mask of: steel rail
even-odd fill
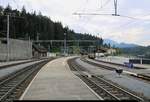
[[[92,65],[94,65],[94,66],[100,67],[100,68],[107,69],[107,70],[112,70],[112,71],[118,69],[114,67],[110,67],[110,65],[107,65],[107,64],[111,64],[111,63],[107,63],[107,62],[105,63],[105,62],[102,62],[100,61],[101,63],[104,63],[104,64],[98,64],[98,63],[95,63],[87,60],[87,59],[83,58],[81,60]],[[130,76],[135,77],[142,80],[141,80],[149,82],[150,81],[150,76],[148,76],[144,74],[137,74],[135,75],[135,74],[129,74]],[[121,65],[121,66],[123,66]],[[105,65],[104,64],[105,64]],[[114,64],[113,64],[114,65]],[[117,67],[117,66],[116,66]]]
[[[18,65],[24,64],[36,61],[42,60],[44,59],[35,59],[27,61],[26,61],[14,63],[6,65],[4,65],[0,66],[0,70],[5,68],[12,67]]]
[[[84,82],[88,84],[89,85],[91,85],[89,86],[103,98],[103,99],[108,100],[121,100],[119,98],[112,94],[104,88],[98,84],[93,80],[89,78],[87,78],[83,76],[80,78],[85,81]],[[88,80],[89,83],[87,83]],[[103,94],[105,95],[100,95],[102,94]],[[80,77],[80,76],[79,75],[79,77]],[[84,77],[84,78],[83,79],[83,77]]]
[[[99,95],[101,96],[99,97],[101,97],[107,100],[131,100],[144,101],[144,99],[133,94],[117,86],[116,86],[109,82],[103,79],[104,80],[101,80],[102,78],[101,79],[94,75],[90,75],[93,77],[86,77],[88,76],[84,74],[86,73],[82,73],[81,75],[78,74],[77,76],[81,79]],[[73,58],[75,59],[71,59],[72,60],[68,61],[69,66],[76,70],[78,73],[82,70],[80,69],[84,69],[83,67],[77,64],[77,62],[75,62],[75,60],[77,58]],[[116,93],[117,91],[117,94],[112,92],[115,90]],[[102,93],[105,95],[101,95]],[[106,87],[103,87],[104,85]],[[101,86],[102,84],[103,86]]]
[[[102,60],[98,60],[94,59],[95,61],[104,63],[109,64],[120,66],[125,67],[125,65],[123,64],[116,63],[103,61]],[[146,69],[141,67],[136,66],[134,66],[134,68],[139,69]]]
[[[121,91],[126,94],[123,95],[127,94],[125,95],[130,95],[128,96],[132,99],[135,99],[139,101],[144,101],[144,99],[142,99],[142,98],[135,95],[130,92],[129,92],[124,89],[122,89],[122,88],[115,85],[107,81],[103,78],[101,78],[97,76],[92,76],[95,78],[102,82],[103,82],[117,89],[119,89],[119,91]]]
[[[107,96],[109,95],[109,99],[111,99],[114,100],[115,98],[117,100],[119,99],[107,91],[108,91],[98,85],[96,83],[89,79],[88,79],[87,75],[86,75],[82,72],[82,75],[80,76],[77,75],[79,78],[81,78],[85,83],[87,83],[87,81],[90,82],[91,85],[88,84],[91,87],[94,86],[94,88],[96,88],[96,90],[93,91],[96,91],[97,89],[103,89],[101,91],[103,91],[103,93],[105,93]],[[83,68],[81,68],[81,66],[80,66],[74,62],[76,58],[72,59],[69,62],[70,67],[73,67],[73,69],[75,69],[79,73],[81,72],[81,69],[83,69]],[[95,92],[99,95],[100,93]],[[91,85],[93,85],[91,86]],[[86,76],[86,77],[85,76]],[[86,81],[85,81],[86,80]],[[92,88],[93,89],[93,88]],[[106,94],[107,93],[107,94]],[[103,98],[103,97],[102,98]]]
[[[42,61],[38,63],[32,65],[24,68],[20,70],[17,70],[19,71],[13,74],[15,75],[11,75],[13,76],[7,78],[3,81],[0,84],[0,102],[11,101],[14,99],[15,99],[16,95],[17,94],[12,94],[15,93],[17,89],[24,89],[24,87],[26,87],[27,82],[31,82],[30,81],[35,74],[39,71],[41,67],[47,63],[47,62],[51,60],[45,60],[43,61]]]

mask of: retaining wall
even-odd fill
[[[28,41],[14,39],[10,39],[10,43],[9,48],[10,49],[9,52],[9,59],[12,60],[28,59],[32,58],[32,43]],[[5,61],[7,58],[7,43],[6,38],[0,38],[0,61]]]

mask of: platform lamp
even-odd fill
[[[64,54],[66,54],[66,33],[64,33]]]

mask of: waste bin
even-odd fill
[[[125,62],[124,63],[125,67],[132,68],[133,68],[133,63]]]

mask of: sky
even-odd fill
[[[74,30],[75,32],[84,33],[89,33],[96,36],[101,37],[105,39],[110,39],[120,43],[120,42],[131,43],[146,46],[150,45],[150,0],[118,0],[118,6],[117,13],[122,16],[101,15],[72,15],[75,13],[86,13],[107,14],[114,14],[114,3],[113,5],[114,0],[0,0],[0,5],[3,5],[4,7],[9,4],[11,5],[13,9],[17,9],[21,10],[22,6],[25,6],[26,10],[30,12],[36,11],[38,14],[39,10],[43,15],[45,15],[49,17],[54,21],[61,21],[64,26],[68,26],[69,28]]]

